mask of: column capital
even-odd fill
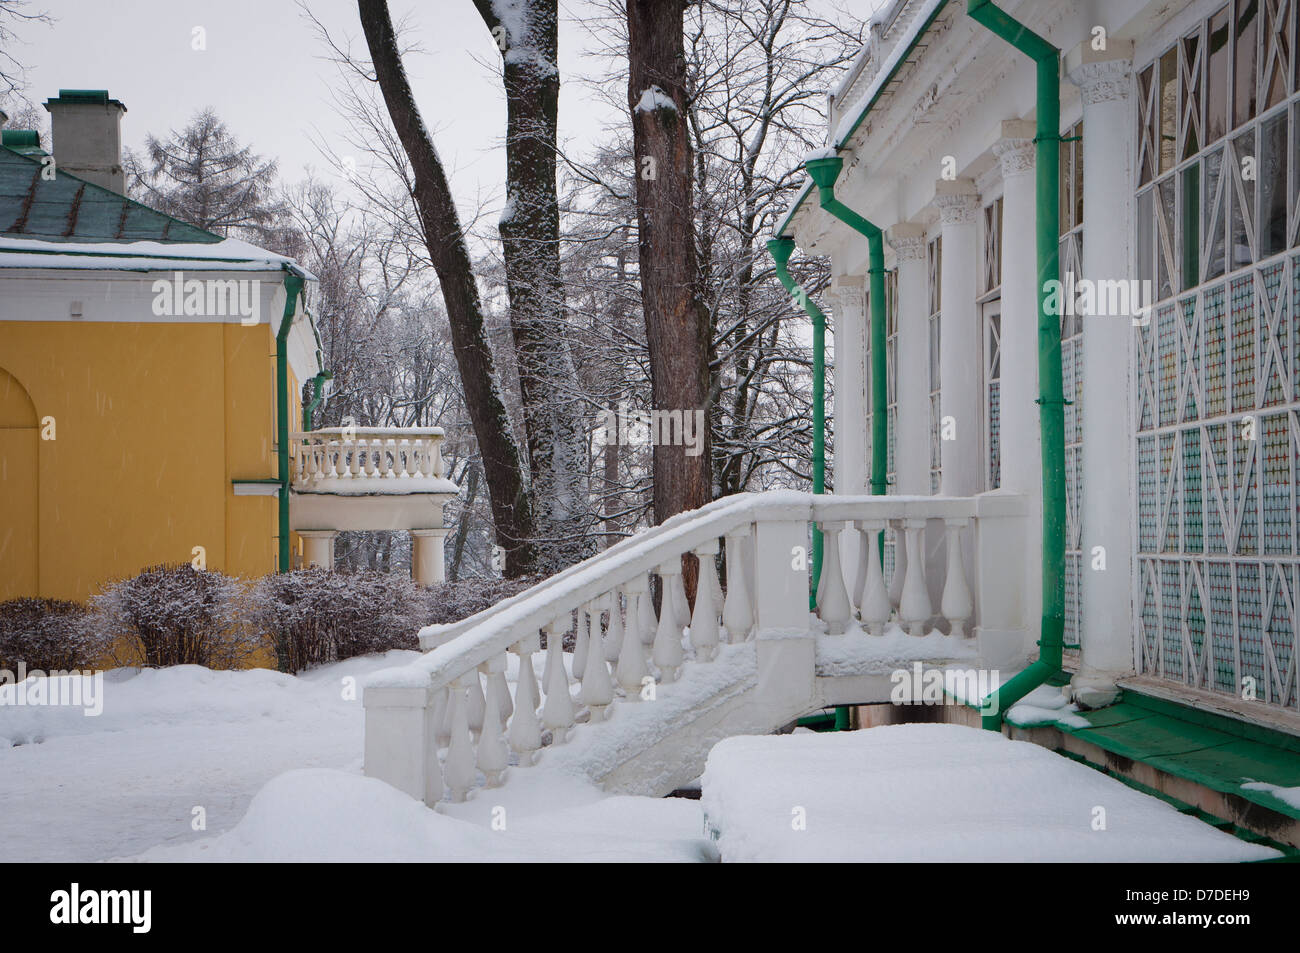
[[[1003,121],[1001,128],[1001,137],[993,144],[992,151],[999,159],[1002,175],[1004,179],[1033,172],[1035,165],[1035,149],[1036,123],[1021,120]]]
[[[887,235],[890,246],[894,249],[897,261],[924,261],[926,257],[926,231],[924,226],[916,223],[905,222],[896,224],[888,229]]]
[[[962,224],[973,224],[976,220],[979,203],[979,196],[973,181],[968,178],[960,178],[953,180],[940,180],[936,182],[934,204],[940,211],[941,222],[945,225]]]
[[[1082,100],[1085,106],[1112,101],[1123,101],[1129,97],[1132,77],[1132,63],[1130,58],[1117,58],[1094,59],[1082,61],[1067,73],[1067,78],[1080,88]]]
[[[858,311],[865,311],[866,304],[865,285],[863,276],[837,276],[833,278],[831,290],[831,294],[841,309],[854,309]]]

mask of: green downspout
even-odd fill
[[[836,156],[805,161],[805,168],[817,188],[821,208],[867,238],[869,250],[870,300],[872,442],[871,495],[884,495],[887,491],[887,431],[886,338],[883,234],[880,228],[840,202],[834,195],[834,185],[843,167],[843,160]]]
[[[281,323],[276,339],[277,439],[277,455],[279,490],[278,537],[278,572],[288,572],[291,566],[289,502],[290,475],[289,464],[289,409],[287,339],[292,326],[298,297],[304,287],[304,278],[291,272],[286,272],[285,280],[286,301]]]
[[[1035,61],[1037,72],[1036,196],[1036,235],[1039,307],[1038,326],[1039,397],[1043,495],[1042,560],[1042,613],[1038,659],[983,702],[985,729],[1000,730],[1003,714],[1012,705],[1061,670],[1063,649],[1065,512],[1064,405],[1061,359],[1060,316],[1049,303],[1049,281],[1059,280],[1059,199],[1060,51],[995,5],[991,0],[968,0],[968,15]]]
[[[313,431],[314,414],[324,400],[322,394],[324,382],[332,378],[332,372],[323,370],[311,379],[313,398],[303,412],[303,428],[305,432]]]
[[[775,263],[776,274],[783,287],[801,306],[812,322],[814,371],[813,376],[813,494],[823,494],[825,486],[825,409],[824,405],[825,371],[825,316],[802,287],[793,278],[788,270],[788,262],[795,249],[795,242],[789,238],[777,238],[767,241],[766,246]],[[810,610],[816,610],[816,593],[820,578],[823,542],[820,532],[814,532],[812,542],[812,567],[810,599]]]
[[[814,364],[813,393],[813,493],[820,495],[825,491],[825,316],[802,287],[795,282],[788,270],[788,262],[795,248],[794,239],[783,237],[767,241],[767,248],[775,263],[777,277],[789,295],[796,299],[812,321]],[[809,599],[811,612],[816,609],[816,594],[819,583],[823,552],[823,540],[820,532],[813,532],[812,537],[812,572]],[[833,721],[834,731],[848,730],[850,726],[849,711],[847,707],[836,707]]]

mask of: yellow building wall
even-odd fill
[[[37,440],[37,483],[34,500],[39,522],[36,593],[19,575],[0,574],[0,599],[29,595],[82,600],[105,584],[153,564],[189,562],[196,546],[204,547],[208,568],[243,576],[261,575],[275,569],[276,498],[233,496],[231,480],[275,477],[274,339],[268,325],[0,321],[0,365],[29,393],[38,419],[55,418],[55,440]],[[0,526],[10,525],[21,500],[0,501]]]

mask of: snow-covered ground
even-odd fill
[[[86,718],[78,708],[0,706],[0,840],[6,861],[414,860],[708,861],[722,859],[906,860],[1001,859],[1254,859],[1270,852],[1237,841],[1119,783],[1040,748],[984,732],[947,726],[915,725],[836,735],[733,738],[715,747],[704,782],[704,801],[606,795],[575,774],[569,759],[544,752],[538,766],[514,770],[504,788],[481,790],[464,805],[441,804],[437,813],[360,772],[364,722],[359,690],[366,673],[409,661],[416,653],[392,652],[324,667],[296,678],[271,671],[217,672],[191,666],[153,671],[118,670],[105,676],[103,715]],[[722,840],[716,845],[705,832],[703,806]],[[1106,809],[1106,831],[1092,830],[1097,807]],[[794,807],[802,808],[807,830],[792,829]]]
[[[154,860],[433,859],[696,860],[712,858],[697,801],[607,797],[591,786],[540,765],[520,772],[500,791],[485,791],[465,805],[444,805],[440,816],[384,785],[361,776],[363,721],[360,684],[369,672],[410,661],[419,653],[397,651],[326,666],[296,677],[265,670],[217,672],[194,666],[142,671],[118,670],[105,675],[103,714],[88,718],[77,708],[0,706],[0,841],[6,861],[91,861],[142,856]],[[494,808],[504,808],[504,830],[493,830]],[[206,830],[195,830],[196,809],[202,809]]]
[[[718,832],[722,859],[730,861],[1055,861],[1247,861],[1279,856],[1272,848],[1245,843],[1094,770],[1031,743],[1013,741],[997,733],[953,725],[912,724],[847,733],[729,738],[713,747],[703,779],[703,803],[709,826]]]

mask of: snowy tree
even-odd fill
[[[264,159],[239,142],[211,108],[200,110],[184,129],[171,132],[165,140],[149,134],[143,157],[128,151],[125,157],[130,192],[146,204],[182,220],[222,235],[245,235],[264,242],[274,236],[274,225],[283,211],[275,192],[276,163]]]

